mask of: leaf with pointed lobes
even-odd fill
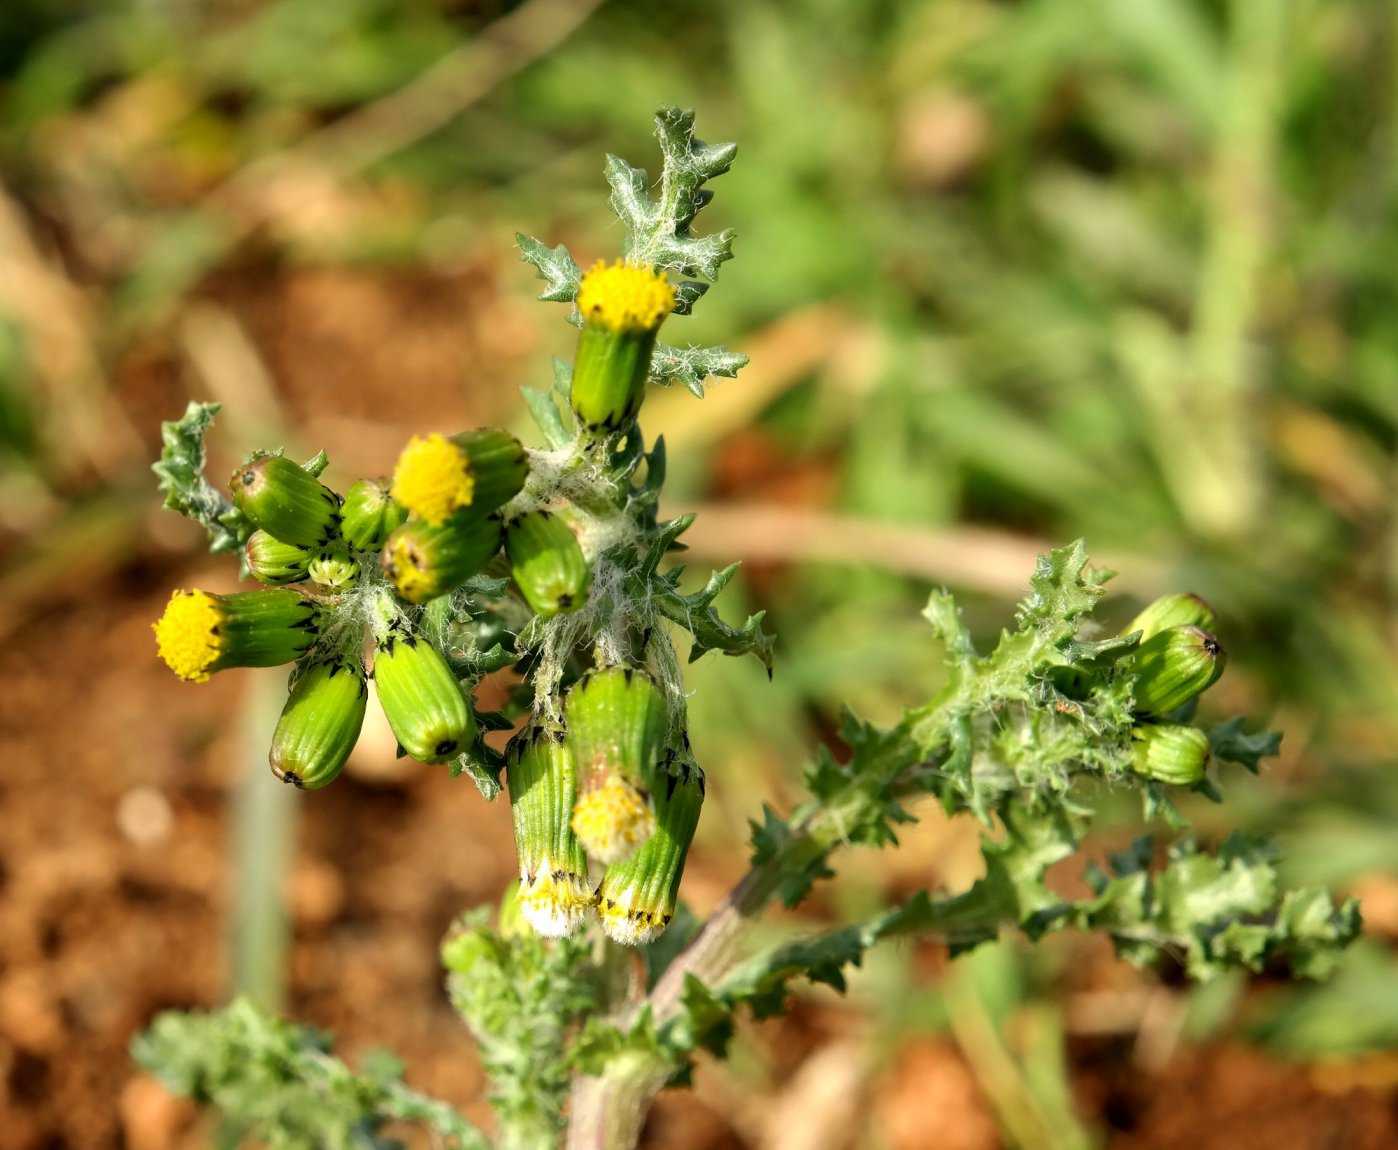
[[[695,346],[680,348],[658,341],[652,353],[648,377],[650,382],[664,387],[677,382],[701,399],[704,394],[704,381],[712,377],[733,378],[748,362],[749,357],[740,353],[730,352],[721,346],[711,347]]]
[[[163,445],[160,460],[151,466],[159,481],[158,486],[164,497],[164,506],[196,522],[207,531],[212,553],[240,549],[257,527],[229,498],[207,481],[204,474],[206,459],[204,440],[221,405],[214,403],[203,404],[191,401],[180,420],[162,422],[161,429]]]
[[[563,243],[551,249],[540,241],[522,233],[516,233],[516,240],[520,248],[522,261],[530,264],[536,268],[539,278],[545,281],[547,287],[537,298],[542,301],[571,303],[575,298],[581,277],[581,270]]]

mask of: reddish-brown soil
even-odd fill
[[[251,678],[234,672],[197,687],[178,682],[155,659],[149,626],[174,585],[231,578],[231,563],[199,554],[195,537],[137,509],[118,544],[43,578],[12,582],[26,597],[0,649],[0,1073],[0,1144],[9,1150],[157,1150],[210,1144],[211,1122],[132,1069],[128,1039],[161,1008],[214,1006],[228,995],[227,914],[237,878],[229,866],[230,797],[243,772],[263,769],[244,752],[239,714]],[[414,767],[378,779],[350,775],[318,794],[299,796],[295,862],[285,880],[294,919],[287,1012],[335,1033],[349,1059],[382,1045],[406,1059],[411,1083],[489,1121],[471,1042],[447,1004],[437,964],[436,945],[456,913],[496,898],[513,870],[507,812],[439,768]],[[346,472],[384,468],[408,429],[508,418],[522,370],[537,352],[537,330],[499,290],[489,265],[454,274],[241,273],[209,287],[208,298],[238,318],[264,362],[303,446],[327,446]],[[823,1004],[754,1028],[751,1039],[766,1051],[762,1102],[740,1069],[701,1067],[696,1092],[665,1096],[649,1124],[650,1146],[688,1148],[876,1145],[991,1150],[1002,1143],[974,1071],[946,1036],[922,1036],[874,1057],[851,1008]],[[1334,1148],[1362,1150],[1398,1145],[1398,1113],[1383,1085],[1338,1086],[1235,1045],[1181,1051],[1147,1075],[1110,1045],[1074,1044],[1075,1087],[1082,1112],[1103,1124],[1120,1150]],[[116,393],[150,449],[158,426],[202,388],[172,341],[147,344],[123,361]],[[719,889],[732,864],[700,855],[692,873],[697,889]],[[141,484],[142,460],[110,480]]]

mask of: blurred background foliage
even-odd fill
[[[719,891],[759,800],[788,801],[806,747],[829,732],[841,701],[882,720],[935,687],[940,663],[915,618],[930,585],[951,585],[982,635],[994,634],[1042,547],[1085,535],[1095,556],[1120,572],[1114,622],[1166,588],[1197,590],[1219,610],[1231,668],[1205,708],[1263,718],[1287,733],[1281,759],[1258,780],[1226,779],[1227,805],[1189,807],[1206,838],[1240,825],[1279,834],[1295,875],[1361,894],[1372,934],[1330,987],[1302,990],[1237,983],[1181,994],[1164,1025],[1138,979],[1112,1021],[1085,1022],[1070,943],[1027,956],[999,949],[934,978],[909,951],[879,956],[853,993],[891,1042],[909,1025],[947,1030],[964,1049],[1010,1138],[1033,1145],[1035,1122],[1066,1130],[1062,1034],[1104,1028],[1166,1042],[1240,1033],[1301,1058],[1357,1054],[1398,1044],[1398,990],[1390,947],[1398,934],[1398,622],[1398,8],[1385,0],[723,0],[695,6],[624,0],[7,0],[0,26],[0,635],[49,602],[57,582],[118,572],[149,525],[154,431],[192,396],[225,400],[230,433],[318,434],[342,411],[364,432],[336,462],[383,470],[403,432],[452,421],[451,410],[366,410],[343,362],[310,407],[291,397],[259,341],[301,339],[296,328],[245,327],[227,299],[310,269],[385,276],[405,296],[375,357],[387,374],[433,284],[483,266],[498,348],[484,363],[461,354],[462,413],[517,420],[516,385],[547,381],[549,353],[568,354],[570,331],[510,255],[516,228],[595,258],[618,243],[599,173],[607,150],[655,168],[649,115],[662,102],[696,107],[703,136],[740,142],[739,159],[700,224],[738,230],[738,256],[716,290],[667,337],[728,344],[753,364],[700,402],[677,391],[654,396],[642,424],[671,443],[673,506],[698,509],[694,565],[745,558],[749,579],[730,593],[729,614],[762,605],[781,639],[777,677],[712,657],[694,666],[694,745],[717,782],[700,841]],[[809,913],[835,916],[909,886],[967,881],[965,834],[929,819],[899,855],[859,859]],[[756,1044],[731,1076],[761,1081]]]

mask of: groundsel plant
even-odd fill
[[[916,934],[944,939],[956,954],[1014,928],[1032,940],[1065,928],[1102,932],[1133,963],[1178,962],[1202,980],[1236,966],[1323,977],[1359,929],[1358,908],[1319,891],[1281,889],[1270,844],[1236,834],[1210,853],[1189,837],[1171,798],[1182,787],[1214,798],[1231,765],[1255,771],[1281,737],[1247,732],[1239,718],[1205,730],[1191,723],[1197,698],[1225,669],[1219,622],[1204,601],[1183,593],[1156,600],[1121,634],[1103,637],[1089,619],[1105,591],[1080,542],[1041,557],[1011,626],[988,653],[975,647],[949,594],[933,593],[925,611],[928,642],[944,646],[949,677],[937,695],[885,730],[844,715],[845,762],[822,750],[805,775],[806,799],[789,815],[765,808],[753,819],[751,870],[704,923],[680,911],[680,883],[709,782],[689,746],[681,649],[774,660],[760,614],[734,627],[712,606],[737,564],[687,594],[669,561],[693,516],[659,519],[664,444],[646,446],[637,420],[649,387],[679,382],[701,397],[707,377],[735,375],[745,359],[721,348],[669,346],[658,338],[671,314],[688,314],[732,255],[732,236],[690,231],[736,148],[695,139],[692,113],[665,107],[655,118],[664,163],[658,183],[614,156],[606,160],[612,207],[626,232],[620,257],[583,273],[566,250],[519,236],[520,249],[579,331],[574,363],[555,362],[552,388],[524,393],[543,440],[531,448],[493,427],[411,439],[390,477],[362,479],[341,493],[323,485],[324,454],[301,464],[278,452],[254,452],[221,492],[204,477],[204,436],[216,408],[197,404],[166,427],[158,474],[167,505],[206,527],[213,551],[236,551],[259,588],[226,595],[179,589],[154,627],[160,655],[178,676],[197,682],[228,668],[290,664],[289,693],[269,749],[275,779],[310,792],[333,783],[354,746],[367,709],[369,679],[403,753],[470,777],[488,801],[508,792],[520,877],[497,911],[468,912],[442,945],[451,999],[479,1043],[498,1123],[490,1135],[402,1084],[402,1067],[385,1055],[352,1072],[314,1031],[266,1017],[242,1000],[215,1014],[162,1014],[134,1044],[135,1058],[175,1090],[224,1109],[232,1126],[277,1147],[384,1147],[387,1121],[421,1121],[447,1146],[622,1148],[635,1145],[650,1101],[665,1085],[681,1083],[700,1050],[723,1057],[738,1014],[772,1015],[802,978],[843,989],[845,970],[881,939]],[[982,824],[985,875],[961,893],[921,892],[873,919],[752,953],[746,926],[773,903],[797,906],[847,847],[892,847],[922,801]],[[1079,852],[1093,818],[1092,793],[1104,783],[1137,790],[1172,841],[1145,839],[1086,874],[1090,896],[1069,900],[1045,883],[1047,869]],[[482,712],[472,694],[481,677],[509,670],[518,684],[504,712]],[[502,754],[483,736],[512,731]],[[638,953],[647,977],[629,975]]]

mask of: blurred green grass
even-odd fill
[[[654,165],[649,113],[662,102],[696,106],[705,136],[739,141],[739,159],[700,225],[738,229],[738,257],[677,337],[769,352],[756,428],[743,432],[759,466],[742,471],[720,403],[747,382],[722,383],[711,402],[666,396],[663,426],[689,445],[674,464],[673,501],[792,507],[926,533],[921,577],[862,552],[846,563],[806,562],[800,548],[729,607],[766,606],[783,643],[776,685],[760,696],[756,669],[705,661],[696,668],[695,747],[722,780],[708,841],[729,846],[763,791],[793,786],[794,756],[848,699],[881,718],[934,683],[938,665],[915,621],[927,588],[970,543],[967,525],[1032,546],[1081,536],[1120,569],[1119,622],[1159,589],[1192,588],[1218,608],[1233,662],[1210,707],[1268,718],[1288,731],[1282,762],[1262,780],[1227,779],[1228,807],[1191,809],[1205,835],[1242,824],[1279,833],[1299,873],[1393,891],[1398,807],[1398,517],[1398,8],[1375,0],[881,0],[724,0],[702,7],[580,0],[511,4],[449,0],[264,0],[195,6],[171,2],[22,0],[0,10],[0,521],[16,557],[0,586],[27,588],[22,563],[111,491],[145,498],[142,429],[111,422],[113,382],[131,348],[178,323],[199,285],[229,266],[438,267],[460,252],[507,246],[516,227],[588,255],[608,253],[618,238],[603,209],[602,152]],[[1391,960],[1368,953],[1348,982],[1298,999],[1252,1029],[1278,1045],[1330,1050],[1398,1042]],[[959,585],[983,634],[1005,617],[1004,570]],[[780,337],[784,321],[807,313],[824,317],[826,353],[808,358]],[[565,350],[561,313],[541,306],[539,324]],[[1360,1028],[1354,1010],[1378,994],[1385,1004]],[[522,266],[508,290],[531,290]],[[1398,915],[1375,924],[1392,939]]]

